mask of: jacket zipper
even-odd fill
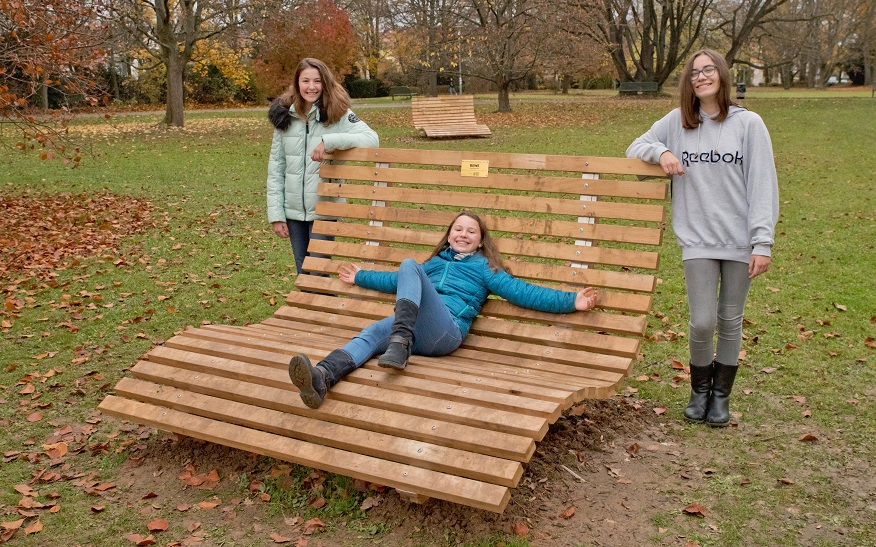
[[[306,196],[306,184],[307,154],[309,131],[309,120],[305,120],[305,136],[302,171],[302,191],[301,195],[302,203],[302,210],[304,218],[304,221],[307,221]]]
[[[448,261],[444,266],[444,272],[443,270],[442,276],[439,282],[438,287],[439,289],[443,289],[444,282],[447,276],[449,270],[450,264]]]

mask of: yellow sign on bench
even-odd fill
[[[468,177],[480,177],[484,178],[488,176],[489,170],[489,160],[463,160],[461,167],[461,176]]]

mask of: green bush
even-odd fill
[[[351,98],[363,98],[384,97],[389,95],[389,88],[384,82],[378,79],[373,79],[369,80],[363,79],[352,79],[344,81]]]

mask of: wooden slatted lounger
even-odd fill
[[[490,129],[485,125],[476,123],[474,109],[474,95],[456,95],[454,96],[428,97],[412,97],[412,114],[414,127],[421,130],[430,138],[459,137],[487,137],[491,135]]]
[[[104,413],[169,431],[393,487],[414,502],[432,497],[502,513],[538,442],[562,412],[583,399],[607,397],[618,391],[638,352],[656,281],[651,271],[657,268],[664,221],[665,181],[636,181],[631,175],[662,177],[660,168],[629,159],[423,150],[355,149],[333,155],[357,165],[323,165],[322,177],[347,181],[320,184],[321,196],[348,199],[348,203],[321,202],[317,212],[338,217],[338,222],[316,221],[314,231],[336,237],[334,241],[312,240],[304,269],[330,276],[298,275],[295,290],[273,317],[248,327],[212,325],[187,330],[144,356],[99,407]],[[352,260],[367,268],[391,269],[409,256],[423,262],[455,214],[464,207],[483,215],[513,274],[535,282],[570,289],[588,285],[600,287],[601,299],[598,311],[557,315],[525,310],[498,299],[490,299],[460,350],[441,358],[412,357],[407,369],[400,373],[378,368],[374,358],[333,387],[318,411],[304,407],[286,373],[290,356],[304,351],[314,363],[344,343],[368,323],[393,313],[393,296],[348,285],[335,277],[339,264]],[[471,160],[489,170],[486,177],[462,176],[462,164]],[[592,178],[610,174],[624,177]]]

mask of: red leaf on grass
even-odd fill
[[[29,526],[25,528],[25,534],[28,535],[37,533],[43,530],[43,526],[40,520],[37,520],[36,522]]]
[[[706,512],[704,507],[698,504],[690,504],[683,509],[683,512],[690,515],[704,517],[706,516]]]
[[[168,521],[163,519],[157,519],[150,521],[147,525],[147,529],[150,531],[165,531],[168,529],[169,525]]]
[[[805,434],[798,438],[798,441],[805,442],[813,442],[818,440],[818,439],[815,435],[809,434]]]

